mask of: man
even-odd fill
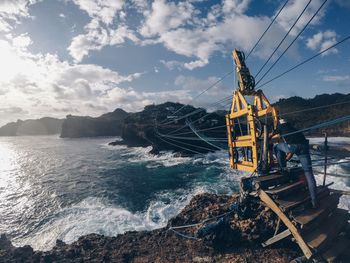
[[[317,208],[316,183],[315,178],[313,173],[311,160],[309,150],[309,142],[301,132],[296,132],[297,130],[289,123],[283,119],[279,119],[279,122],[276,129],[270,137],[273,139],[279,139],[279,143],[275,144],[273,148],[275,156],[276,156],[280,170],[283,172],[286,168],[286,162],[292,158],[294,154],[296,154],[302,166],[307,182],[313,208]]]

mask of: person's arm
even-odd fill
[[[286,157],[286,161],[288,161],[293,157],[294,153],[290,152],[288,153],[287,153]]]

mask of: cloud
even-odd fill
[[[124,4],[124,0],[73,0],[73,2],[77,5],[78,5],[81,10],[86,11],[89,16],[102,22],[107,25],[112,24],[113,20],[116,16],[117,12],[121,10]]]
[[[118,105],[122,105],[122,108],[127,111],[138,111],[143,109],[147,105],[154,103],[158,104],[163,102],[170,101],[186,103],[191,103],[192,98],[188,90],[173,90],[157,92],[139,92],[131,87],[124,89],[116,87],[108,91],[105,97],[102,99],[105,105],[111,105],[109,104]]]
[[[208,64],[210,59],[215,52],[221,52],[229,47],[236,47],[245,51],[249,50],[253,45],[259,36],[270,22],[270,18],[265,16],[249,16],[244,14],[248,8],[250,1],[238,0],[223,1],[222,5],[213,5],[207,13],[196,10],[191,2],[181,3],[167,2],[163,1],[154,2],[151,8],[148,12],[144,12],[145,20],[139,32],[143,37],[142,44],[147,45],[157,44],[161,43],[169,50],[193,60],[189,62],[178,63],[175,61],[169,61],[163,64],[171,69],[180,67],[191,70],[202,67]],[[279,23],[271,29],[266,37],[261,42],[254,55],[265,58],[271,53],[275,45],[273,39],[280,38],[285,34],[285,30]],[[291,48],[291,52],[297,53],[297,44]],[[171,13],[169,20],[166,16]]]
[[[230,95],[232,92],[232,88],[226,86],[221,82],[212,87],[213,84],[217,82],[220,78],[212,76],[205,79],[201,79],[191,76],[180,75],[176,77],[174,84],[184,90],[189,91],[192,96],[195,97],[203,91],[206,90],[205,94],[196,100],[192,101],[192,104],[199,106],[203,106],[211,101],[220,100],[224,97]],[[209,90],[207,90],[209,87],[211,87]]]
[[[109,97],[109,92],[115,88],[123,90],[117,86],[122,83],[129,83],[136,79],[141,77],[144,73],[135,73],[124,75],[110,69],[100,66],[92,64],[76,64],[60,60],[57,55],[47,54],[32,54],[26,49],[26,45],[14,46],[11,41],[0,40],[0,54],[3,59],[0,63],[0,69],[4,75],[0,81],[0,94],[3,108],[8,108],[19,107],[26,110],[27,114],[32,118],[40,117],[49,115],[55,117],[60,117],[70,109],[76,114],[80,113],[86,115],[98,115],[105,112],[106,107],[111,110],[117,107],[122,107],[125,105],[117,105],[118,100],[112,101]],[[5,122],[12,121],[15,115],[13,111],[5,111],[9,114],[3,114],[1,117],[1,125]],[[22,113],[18,111],[16,116]],[[139,102],[137,100],[133,106]],[[94,109],[91,105],[95,105]]]
[[[330,82],[340,82],[349,81],[350,79],[350,75],[325,75],[327,76],[323,76],[323,81]]]
[[[286,31],[288,31],[309,1],[301,0],[294,0],[288,2],[288,3],[280,14],[276,20]],[[308,7],[304,13],[298,21],[294,28],[291,32],[292,35],[296,35],[306,24],[311,18],[324,1],[322,0],[313,0]],[[317,15],[310,24],[314,25],[318,24],[324,15],[326,8],[323,7]]]
[[[1,31],[5,32],[9,32],[13,29],[15,24],[19,23],[19,19],[23,17],[30,17],[29,12],[29,6],[34,4],[40,1],[41,0],[1,0],[0,3],[0,33]]]
[[[327,30],[323,32],[321,31],[315,34],[311,37],[306,40],[306,45],[309,49],[313,50],[317,50],[321,51],[337,43],[337,35],[335,31],[329,30]],[[323,56],[334,53],[335,55],[339,51],[335,48],[333,48],[328,51],[322,54],[322,56]]]
[[[253,16],[245,14],[249,8],[250,0],[223,0],[219,3],[209,5],[208,9],[199,9],[197,1],[174,1],[160,0],[151,2],[135,0],[123,4],[122,1],[112,1],[72,0],[91,17],[91,21],[84,27],[84,33],[74,37],[68,49],[75,61],[79,62],[93,50],[100,50],[107,46],[116,46],[124,44],[128,40],[140,46],[161,44],[170,51],[187,58],[188,62],[171,60],[163,64],[170,69],[185,69],[192,70],[206,66],[215,52],[221,52],[229,47],[236,47],[247,52],[253,46],[259,36],[271,21],[270,17],[258,15]],[[274,39],[281,39],[304,7],[306,2],[302,0],[295,0],[289,2],[275,23],[255,51],[253,55],[263,59],[267,58],[276,46]],[[313,0],[305,13],[295,27],[294,35],[304,26],[321,4],[321,0]],[[125,24],[131,8],[135,10],[142,16],[132,20],[136,29],[132,29]],[[297,42],[290,49],[288,54],[294,57],[299,57]],[[312,22],[313,26],[319,23],[325,11],[325,7]],[[112,4],[108,13],[102,11]],[[294,36],[289,36],[287,42]]]
[[[160,35],[169,31],[169,30],[178,28],[180,26],[184,26],[191,17],[194,11],[193,5],[188,2],[181,2],[177,3],[171,2],[170,3],[163,0],[159,0],[152,3],[152,10],[146,13],[146,18],[144,23],[140,30],[141,34],[146,37],[150,37]]]
[[[124,43],[128,39],[137,43],[138,39],[134,34],[124,23],[119,23],[117,27],[113,27],[113,22],[119,11],[119,16],[120,20],[123,20],[126,14],[122,10],[125,1],[117,0],[98,1],[90,0],[74,0],[74,3],[78,5],[82,10],[86,11],[91,18],[91,20],[84,28],[85,32],[74,37],[68,49],[69,52],[76,62],[80,62],[84,57],[88,55],[90,51],[96,50],[100,50],[104,47],[109,45],[112,46],[116,46]]]
[[[33,43],[31,39],[28,35],[27,33],[17,36],[12,38],[12,42],[13,46],[17,47],[18,48],[26,48],[32,44]]]

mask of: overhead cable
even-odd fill
[[[260,88],[277,79],[290,72],[306,63],[323,54],[329,50],[350,39],[350,35],[340,41],[323,50],[307,59],[300,63],[287,70],[284,72],[269,80],[257,87],[258,88]]]
[[[296,20],[285,35],[279,43],[277,47],[274,50],[270,56],[257,73],[254,77],[255,78],[257,77],[274,55],[282,44],[294,27],[306,10],[307,8],[310,4],[312,0],[309,0],[309,1],[305,7],[304,8],[302,12],[301,12]]]
[[[257,86],[271,70],[279,61],[288,50],[294,43],[304,31],[312,21],[322,8],[325,4],[328,1],[326,0],[322,3],[322,4],[314,14],[309,20],[303,28],[297,35],[293,40],[283,52],[277,59],[264,74],[256,83]]]
[[[260,42],[270,28],[277,18],[286,5],[289,1],[290,0],[287,0],[280,9],[273,19],[270,23],[268,27],[265,30],[256,43],[252,48],[248,54],[246,58],[247,61],[248,58]]]

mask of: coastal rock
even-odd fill
[[[231,207],[238,199],[238,195],[228,196],[209,194],[202,194],[194,197],[179,215],[170,220],[167,227],[151,231],[129,232],[113,237],[108,237],[96,234],[91,234],[81,237],[70,245],[58,240],[56,245],[52,250],[44,252],[40,251],[33,251],[27,246],[20,248],[13,247],[6,237],[2,236],[0,240],[0,262],[136,262],[238,262],[245,262],[254,258],[254,262],[287,262],[300,255],[298,248],[290,241],[271,248],[262,248],[260,243],[272,234],[274,230],[275,217],[273,213],[257,202],[248,202],[245,208],[246,214],[229,213],[225,218],[226,223],[208,235],[198,240],[185,238],[170,230],[169,227],[195,223],[229,212]],[[178,229],[182,235],[195,236],[201,225],[192,228]],[[212,223],[214,220],[207,223]]]
[[[192,155],[198,153],[203,153],[212,152],[220,148],[221,142],[217,142],[210,144],[196,137],[192,130],[186,124],[187,121],[196,121],[195,128],[197,130],[209,129],[203,135],[206,137],[219,137],[224,138],[226,135],[226,128],[222,127],[226,121],[223,112],[215,112],[208,114],[205,109],[197,108],[189,105],[185,105],[178,103],[167,102],[159,105],[149,105],[145,107],[143,111],[131,114],[125,119],[122,132],[122,142],[118,141],[110,143],[110,145],[116,145],[123,144],[132,147],[143,147],[152,146],[152,153],[157,155],[160,151],[171,150],[186,155]],[[188,118],[179,118],[182,116],[193,112],[197,112]],[[211,129],[215,126],[222,126],[218,129]],[[212,145],[217,143],[217,147]],[[182,133],[179,135],[176,133]]]

